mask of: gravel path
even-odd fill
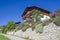
[[[18,37],[12,35],[8,35],[2,34],[11,40],[25,40],[25,39]]]

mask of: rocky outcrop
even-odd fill
[[[59,31],[60,33],[59,29],[60,31],[60,27],[56,26],[54,23],[50,23],[50,24],[44,27],[44,32],[41,34],[40,34],[39,38],[40,36],[40,40],[60,40],[60,38],[59,35],[60,37]]]
[[[60,40],[60,26],[57,26],[53,23],[48,24],[50,25],[44,26],[44,28],[43,33],[36,33],[36,30],[32,31],[32,30],[33,29],[29,28],[24,32],[21,30],[20,30],[14,33],[16,34],[13,35],[16,35],[20,37],[26,38],[29,37],[29,39],[36,40]]]

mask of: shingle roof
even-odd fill
[[[45,12],[46,13],[50,13],[50,12],[41,8],[34,6],[29,6],[31,7],[26,7],[25,11],[23,12],[22,17],[29,11],[33,10],[34,9],[40,10]]]

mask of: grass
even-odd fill
[[[10,40],[8,38],[2,35],[0,35],[0,40]]]

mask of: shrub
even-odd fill
[[[32,32],[35,28],[35,25],[32,25],[31,29],[32,27]]]
[[[28,27],[29,29],[29,26],[26,26],[22,28],[22,31],[25,32]]]
[[[40,17],[41,19],[43,16],[39,10],[35,10],[32,14],[32,18],[34,21],[35,22],[41,21]]]
[[[24,22],[26,23],[22,23],[21,26],[22,31],[26,31],[26,29],[30,27],[28,23]]]
[[[1,33],[2,33],[6,34],[7,30],[6,31],[6,26],[2,26],[1,29]]]
[[[8,31],[14,31],[14,29],[18,26],[16,26],[14,21],[9,21],[7,25],[3,25],[1,28],[1,32],[6,34]]]
[[[56,24],[58,26],[60,26],[60,16],[57,17],[53,19],[55,20],[53,21],[55,25]]]
[[[43,26],[45,26],[52,22],[54,20],[50,19],[48,20],[47,20],[43,22],[42,23]]]
[[[36,32],[42,33],[43,31],[43,27],[45,27],[41,25],[44,25],[42,23],[37,25],[36,24],[35,30],[36,28]]]

